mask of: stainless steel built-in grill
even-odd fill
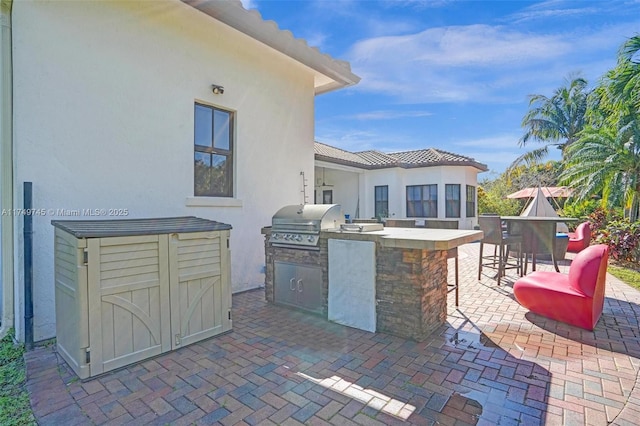
[[[272,217],[272,226],[271,235],[269,242],[274,246],[304,249],[317,249],[319,240],[319,235],[321,231],[339,229],[341,225],[345,223],[345,219],[340,205],[336,204],[307,204],[305,205],[290,205],[282,208]]]

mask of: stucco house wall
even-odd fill
[[[388,186],[388,206],[387,219],[407,219],[406,187],[412,185],[421,185],[436,184],[438,188],[438,216],[433,219],[452,221],[457,220],[459,229],[471,229],[477,225],[477,174],[487,170],[486,165],[478,162],[472,158],[433,148],[397,152],[388,154],[374,150],[351,152],[316,141],[314,145],[317,184],[323,182],[333,185],[334,195],[334,203],[350,207],[344,210],[354,218],[367,219],[375,217],[375,187],[380,186]],[[446,184],[460,184],[460,218],[446,218]],[[466,186],[473,186],[476,190],[475,198],[476,210],[474,216],[466,217]],[[353,204],[357,199],[358,213],[353,215],[349,209]],[[356,193],[354,181],[357,177],[358,190]]]
[[[456,166],[436,166],[409,169],[393,168],[374,170],[369,170],[365,173],[367,177],[366,194],[367,202],[364,211],[365,216],[360,217],[374,217],[374,186],[389,185],[389,218],[406,218],[406,187],[412,185],[438,184],[438,219],[454,219],[445,217],[445,184],[461,184],[461,216],[458,220],[460,229],[472,229],[477,223],[477,217],[466,218],[465,204],[466,200],[466,185],[477,187],[477,169],[472,167]]]
[[[359,198],[360,184],[364,171],[342,165],[340,169],[336,169],[332,166],[317,162],[315,169],[315,184],[314,189],[315,203],[323,204],[323,191],[329,190],[332,191],[334,204],[339,200],[345,215],[355,218],[358,211],[362,212],[362,202]]]
[[[14,151],[15,165],[14,205],[22,207],[22,182],[33,182],[34,208],[47,210],[47,214],[34,217],[34,339],[41,340],[55,335],[53,231],[51,219],[83,219],[61,215],[61,210],[90,209],[127,209],[129,218],[193,215],[231,224],[232,282],[233,292],[263,285],[264,254],[260,227],[270,224],[271,216],[283,205],[303,202],[301,172],[313,177],[314,79],[311,69],[181,2],[157,0],[148,2],[21,2],[13,4]],[[196,101],[235,112],[234,198],[194,198],[194,105]],[[14,248],[16,277],[15,318],[23,317],[23,238],[16,238]],[[211,91],[211,84],[224,85],[224,95],[214,95]],[[15,235],[21,235],[22,216],[14,219]],[[104,219],[116,219],[124,216],[100,215]],[[22,322],[16,321],[19,336]]]

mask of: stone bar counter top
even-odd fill
[[[421,228],[401,228],[387,227],[382,230],[376,231],[354,231],[336,230],[322,231],[321,234],[327,238],[346,239],[365,241],[373,241],[377,243],[382,247],[391,248],[399,248],[429,250],[449,250],[471,242],[478,241],[484,237],[482,231],[476,230],[464,230]]]

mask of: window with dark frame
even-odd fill
[[[388,217],[388,186],[374,186],[375,195],[374,197],[375,201],[374,212],[374,217],[379,218]]]
[[[476,188],[470,185],[466,185],[466,217],[476,217]]]
[[[437,184],[431,184],[427,185],[419,185],[407,186],[406,189],[407,217],[419,217],[436,218],[438,217],[437,198]]]
[[[460,184],[445,184],[445,217],[452,218],[459,218],[461,209],[461,189]]]
[[[223,197],[233,197],[233,122],[234,116],[232,112],[227,111],[206,105],[195,103],[194,116],[194,196]]]

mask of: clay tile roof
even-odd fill
[[[371,150],[352,153],[347,151],[317,142],[316,141],[315,148],[316,159],[334,163],[350,165],[367,169],[389,168],[394,167],[407,168],[441,166],[471,166],[483,171],[488,171],[487,166],[478,162],[472,158],[437,149],[431,148],[419,150],[405,151],[386,154],[375,150]]]
[[[454,163],[459,162],[463,163],[467,162],[476,162],[472,158],[432,148],[419,150],[391,153],[389,155],[398,159],[402,163],[409,165],[426,165],[432,163]]]
[[[394,166],[398,163],[397,159],[387,154],[382,153],[378,151],[373,150],[369,150],[356,153],[355,154],[366,160],[370,165],[375,166]]]
[[[368,161],[357,154],[350,152],[331,146],[317,142],[315,142],[314,147],[315,155],[316,159],[320,159],[332,162],[336,162],[335,159],[342,163],[354,163],[351,165],[358,165],[367,166],[371,164]]]

